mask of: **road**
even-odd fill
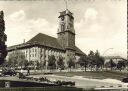
[[[99,88],[104,86],[107,87],[116,87],[121,86],[126,87],[127,86],[125,83],[125,85],[120,82],[120,81],[110,79],[106,80],[108,79],[104,80],[93,79],[83,78],[79,76],[71,77],[60,76],[54,75],[32,75],[35,77],[42,77],[42,76],[47,78],[51,80],[58,80],[71,81],[75,81],[76,85],[76,87],[81,88],[94,88],[99,87]]]

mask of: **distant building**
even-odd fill
[[[75,41],[75,35],[74,22],[74,18],[72,13],[67,9],[66,11],[60,12],[59,19],[59,24],[58,33],[57,31],[58,38],[56,38],[40,33],[38,34],[34,37],[28,41],[22,44],[12,46],[8,47],[8,56],[12,53],[16,51],[22,51],[25,55],[27,60],[30,61],[36,61],[38,60],[40,62],[46,60],[47,62],[49,54],[50,55],[54,55],[56,59],[61,55],[64,59],[64,60],[66,64],[69,59],[76,61],[81,57],[79,56],[85,55],[77,46],[76,48]]]
[[[123,58],[120,56],[104,56],[105,62],[105,63],[110,61],[111,59],[116,63],[118,63],[118,61],[124,61],[128,60]]]

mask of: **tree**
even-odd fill
[[[64,67],[64,63],[63,59],[65,59],[61,56],[59,56],[59,59],[57,61],[58,68],[63,69]]]
[[[94,63],[96,66],[96,71],[101,67],[102,68],[104,64],[104,58],[100,56],[99,52],[97,51],[99,50],[97,50],[94,56]]]
[[[37,59],[35,62],[35,66],[37,70],[41,69],[41,65],[42,67],[41,63],[41,61],[40,63]]]
[[[101,68],[102,69],[103,69],[105,61],[104,57],[100,56],[99,60],[100,60],[99,64]]]
[[[5,42],[7,39],[7,37],[5,33],[4,34],[5,28],[4,16],[4,12],[2,11],[0,11],[0,65],[6,61],[5,59],[7,55],[7,48],[5,44]]]
[[[91,72],[92,70],[93,66],[94,68],[95,62],[95,58],[94,60],[95,53],[92,51],[90,51],[88,55],[88,57],[89,67],[91,67]]]
[[[19,66],[24,67],[26,66],[26,63],[28,63],[23,52],[17,51],[13,52],[15,53],[10,54],[7,62],[7,65],[11,67],[15,67]]]
[[[51,69],[55,69],[56,67],[56,62],[55,64],[56,60],[54,55],[52,55],[48,57],[48,67]]]
[[[11,55],[10,53],[7,63],[8,67],[14,67],[18,64],[17,57],[13,52]]]
[[[88,63],[91,68],[91,72],[92,70],[92,68],[95,67],[96,72],[101,66],[101,69],[104,65],[104,59],[101,55],[100,57],[100,52],[99,54],[98,50],[94,53],[95,52],[91,51],[90,52],[88,55],[88,62],[90,63]]]
[[[70,72],[72,67],[75,68],[75,61],[74,63],[73,59],[69,58],[68,63],[67,61],[68,67],[69,69],[70,67]]]
[[[88,59],[87,55],[83,55],[85,56],[81,56],[79,59],[78,64],[80,64],[80,66],[85,68],[85,72],[88,64]]]
[[[28,59],[27,61],[25,58],[21,59],[22,57],[18,59],[19,63],[18,61],[18,66],[21,66],[21,68],[27,68],[29,65]]]
[[[121,71],[126,65],[125,66],[125,61],[119,60],[121,61],[118,61],[117,65],[117,69],[119,69]]]
[[[116,65],[116,64],[111,58],[109,62],[109,64],[112,71],[113,69]]]
[[[28,66],[32,69],[34,69],[34,61],[30,60],[28,63]]]

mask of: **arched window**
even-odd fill
[[[63,23],[61,26],[61,31],[64,31],[65,29],[65,27]]]

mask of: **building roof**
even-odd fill
[[[56,38],[49,36],[45,34],[40,33],[38,34],[27,42],[28,43],[34,43],[34,42],[39,44],[42,45],[50,47],[59,49],[63,49],[59,43],[58,42]]]
[[[63,50],[65,50],[59,43],[57,39],[57,38],[52,37],[45,34],[40,33],[38,34],[31,39],[25,43],[21,44],[8,47],[8,50],[15,50],[17,48],[22,48],[26,46],[35,45],[36,44],[45,46],[58,49]],[[75,46],[75,50],[77,54],[84,55],[84,54],[79,48]]]
[[[121,59],[126,60],[126,59],[120,56],[104,56],[105,59]]]
[[[59,17],[63,16],[68,15],[74,19],[73,14],[74,13],[72,13],[67,9],[64,11],[60,12],[60,16]]]

